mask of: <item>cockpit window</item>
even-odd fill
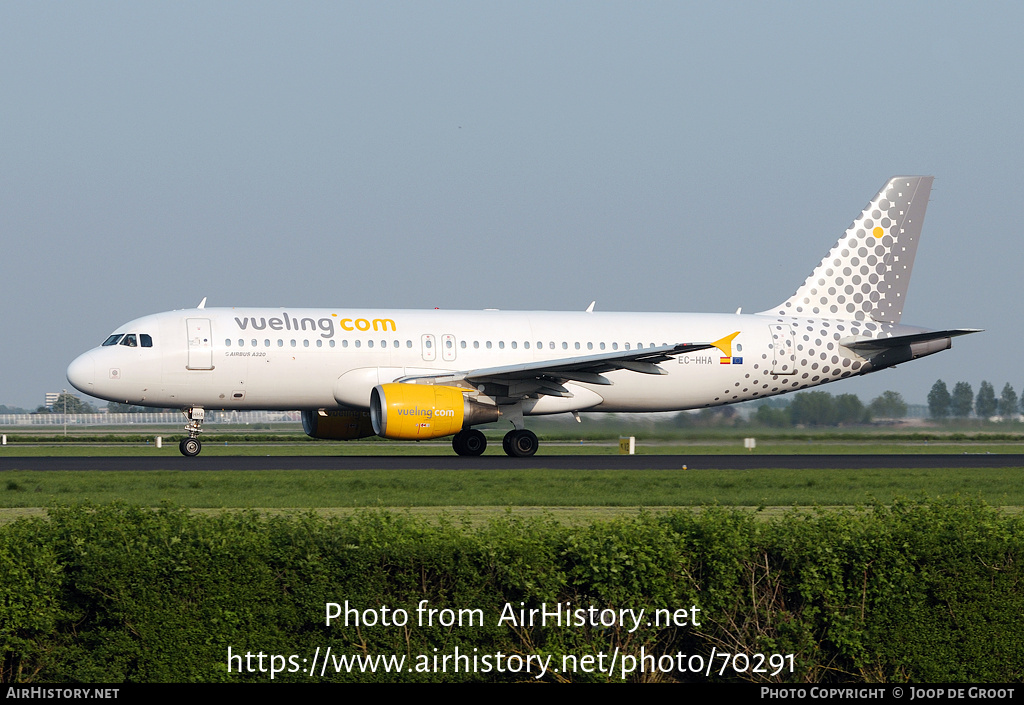
[[[137,345],[136,334],[126,334],[120,343],[120,345],[131,347],[136,347]]]
[[[152,342],[152,337],[147,334],[139,334],[140,341],[141,347],[152,347],[153,343]]]
[[[102,345],[103,346],[109,346],[116,345],[121,338],[123,334],[114,334],[110,335]]]

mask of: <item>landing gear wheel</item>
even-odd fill
[[[185,438],[180,441],[179,448],[181,454],[187,457],[193,457],[198,455],[201,451],[201,442],[196,438]]]
[[[458,433],[453,437],[452,444],[453,448],[458,455],[463,456],[479,456],[485,451],[487,444],[484,434],[478,430],[470,429]]]
[[[463,441],[463,446],[465,450],[465,455],[472,456],[478,456],[483,454],[487,446],[486,438],[482,432],[478,430],[472,429],[465,432],[465,437]]]
[[[537,436],[532,432],[526,429],[510,431],[506,434],[503,440],[503,448],[508,455],[515,457],[529,457],[534,455],[538,449],[539,443]]]

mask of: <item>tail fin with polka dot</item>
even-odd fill
[[[899,176],[891,178],[868,204],[803,284],[789,299],[763,313],[780,315],[869,320],[881,323],[899,323],[903,310],[912,268],[933,180],[932,176]]]

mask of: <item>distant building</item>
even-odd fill
[[[62,409],[54,409],[54,404],[56,404],[61,395],[66,392],[52,392],[45,394],[45,406],[52,411],[60,412]],[[68,393],[70,397],[80,401],[80,397],[75,394]]]

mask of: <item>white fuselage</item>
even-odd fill
[[[67,371],[72,385],[97,398],[145,406],[220,409],[313,409],[368,408],[371,388],[407,376],[473,370],[565,359],[679,343],[716,341],[738,330],[728,355],[716,348],[681,354],[659,365],[666,374],[642,374],[624,369],[606,373],[610,386],[569,381],[570,398],[542,396],[524,401],[525,415],[589,410],[631,412],[680,410],[732,403],[801,389],[877,369],[869,360],[838,344],[840,340],[879,338],[918,332],[919,328],[868,321],[790,317],[775,315],[641,313],[210,308],[174,311],[138,318],[118,328],[114,334],[135,334],[136,345],[113,344],[97,347],[76,358]],[[137,343],[143,334],[152,341],[148,348]]]
[[[200,453],[199,431],[207,409],[301,409],[304,430],[313,437],[343,440],[371,435],[414,440],[452,435],[453,448],[459,455],[479,455],[487,447],[483,433],[471,427],[503,418],[514,426],[501,443],[506,454],[526,458],[537,450],[537,436],[523,427],[523,416],[584,411],[633,412],[671,411],[722,405],[799,390],[887,367],[950,348],[952,337],[977,332],[972,329],[929,331],[899,324],[932,182],[928,176],[895,176],[884,185],[791,297],[766,311],[750,315],[591,312],[545,312],[202,308],[162,313],[137,319],[119,328],[100,346],[78,357],[68,368],[68,379],[77,389],[99,398],[138,405],[181,408],[190,422],[179,450],[188,457]]]

